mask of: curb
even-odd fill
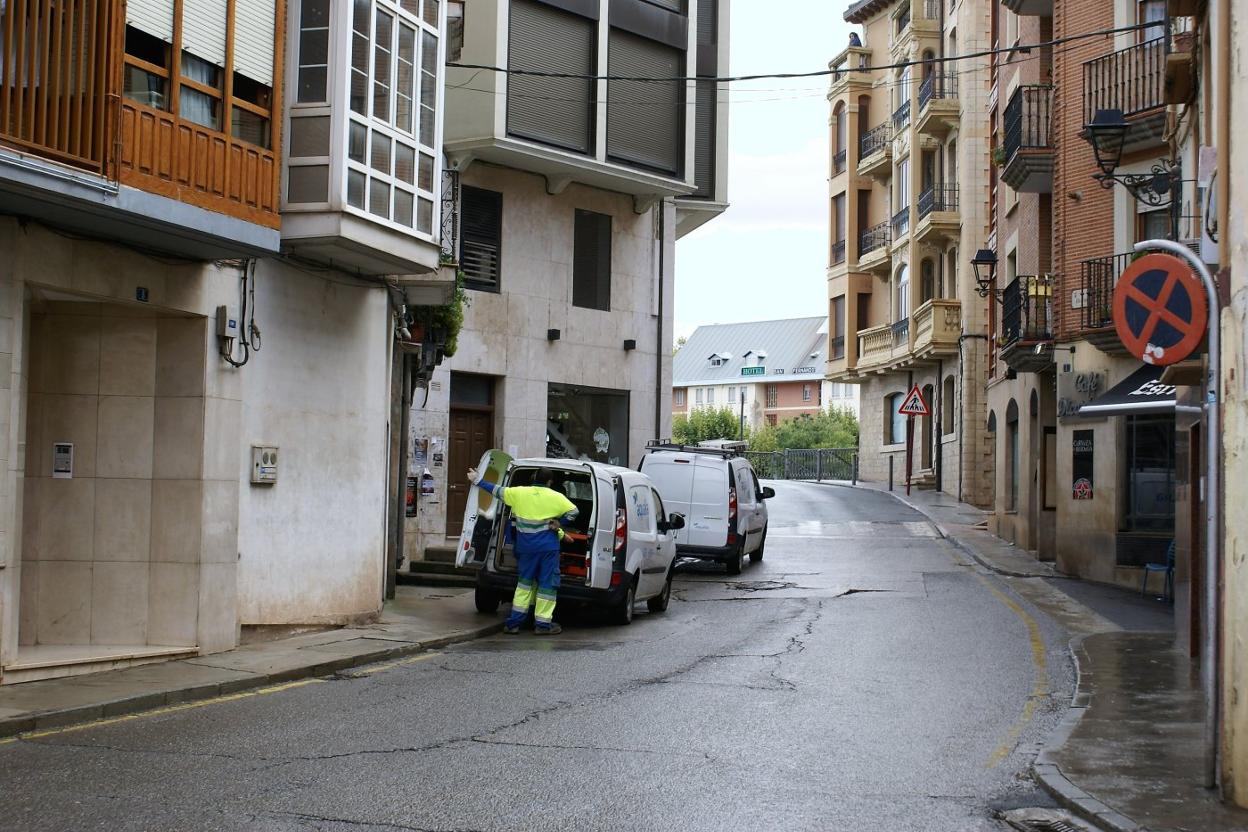
[[[1089,659],[1082,645],[1083,637],[1070,642],[1069,653],[1076,673],[1076,688],[1070,707],[1046,742],[1045,747],[1037,756],[1031,767],[1033,774],[1042,787],[1061,805],[1083,819],[1109,832],[1146,832],[1146,828],[1086,792],[1065,776],[1053,758],[1055,753],[1067,744],[1072,733],[1089,708],[1094,691]]]
[[[217,683],[201,684],[138,694],[100,703],[32,713],[0,720],[0,738],[14,737],[31,731],[66,727],[111,717],[138,713],[166,706],[206,700],[263,687],[307,678],[329,676],[347,669],[408,656],[428,650],[476,639],[502,631],[503,622],[499,621],[487,625],[417,642],[406,642],[353,656],[332,659],[294,668]]]

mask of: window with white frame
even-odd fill
[[[704,389],[700,387],[695,389],[695,406],[701,406],[704,402]]]
[[[716,388],[712,387],[708,387],[706,393],[707,391],[707,404],[711,406],[715,405],[715,398]]]
[[[802,389],[802,400],[805,402],[809,402],[812,398],[812,392],[810,384],[803,384]]]
[[[675,405],[678,407],[684,407],[686,403],[686,391],[683,389],[678,389],[674,391]]]
[[[347,179],[347,206],[389,224],[431,237],[435,228],[439,90],[441,0],[355,0],[352,4]]]

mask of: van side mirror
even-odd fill
[[[666,525],[667,531],[677,531],[683,529],[686,525],[684,515],[677,513],[669,515]]]
[[[762,498],[766,499],[775,498],[775,492],[773,488],[769,487],[763,487],[762,492]]]

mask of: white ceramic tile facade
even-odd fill
[[[41,367],[41,378],[32,379],[32,389],[39,392],[86,395],[98,395],[100,356],[100,318],[86,315],[57,315],[46,316],[47,340],[42,343],[47,356]],[[84,313],[94,308],[98,312],[98,304],[81,304]]]
[[[237,564],[238,558],[238,542],[240,486],[238,479],[232,480],[208,481],[203,482],[202,538],[201,562]]]
[[[204,389],[205,349],[205,319],[165,318],[157,321],[156,396],[202,396]]]
[[[153,477],[157,480],[167,480],[198,479],[203,474],[204,443],[204,399],[197,397],[158,397],[155,401],[155,425]]]
[[[96,476],[98,420],[98,398],[93,395],[46,394],[42,396],[41,425],[38,434],[39,445],[28,448],[28,457],[32,454],[38,457],[32,475],[51,476],[52,444],[59,442],[72,442],[74,446],[74,477],[88,478]]]
[[[91,561],[93,553],[95,480],[91,479],[26,479],[26,503],[23,560],[58,561]]]
[[[139,561],[146,563],[150,558],[150,541],[152,498],[152,484],[150,480],[128,479],[97,479],[95,490],[95,520],[93,546],[93,556],[95,561]]]
[[[38,589],[39,569],[37,563],[33,562],[17,567],[20,581],[19,644],[24,645],[32,645],[36,643],[37,633],[37,625],[36,612],[38,608]]]
[[[197,644],[205,653],[229,649],[237,643],[238,635],[237,594],[238,562],[224,563],[205,563],[200,565],[199,592],[199,616],[197,626]]]
[[[149,566],[146,562],[116,563],[95,562],[92,572],[93,577],[91,603],[91,644],[145,644],[147,639],[147,619],[149,588]]]
[[[101,396],[99,400],[99,413],[95,477],[151,479],[153,472],[153,440],[155,400],[151,397]]]
[[[151,317],[124,318],[104,317],[101,321],[101,337],[99,394],[104,395],[141,396],[154,396],[156,364],[156,319]]]
[[[39,644],[87,644],[90,638],[92,589],[92,563],[43,562],[33,566],[39,570],[36,632]]]
[[[154,563],[150,564],[148,608],[148,643],[177,646],[191,646],[196,644],[198,619],[200,566],[196,563]]]
[[[203,508],[203,494],[204,484],[202,480],[159,480],[152,483],[151,562],[196,563],[200,560],[202,533],[201,519]]]

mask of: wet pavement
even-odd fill
[[[430,830],[630,830],[635,829],[1002,830],[998,809],[1053,805],[1027,775],[1036,751],[1067,709],[1074,682],[1065,647],[1070,633],[1022,594],[941,538],[923,517],[883,493],[776,482],[765,560],[732,578],[710,564],[682,568],[667,614],[641,612],[631,627],[606,626],[598,615],[563,610],[564,634],[556,638],[494,636],[385,664],[112,723],[76,728],[0,745],[0,826],[13,829]]]

